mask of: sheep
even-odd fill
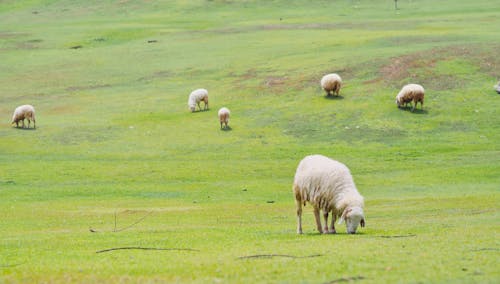
[[[34,124],[33,128],[36,128],[35,114],[35,110],[33,106],[31,105],[23,105],[16,108],[13,114],[11,124],[16,124],[16,127],[19,127],[19,121],[22,121],[22,128],[26,127],[25,126],[24,119],[28,119],[28,127],[29,129],[30,125],[32,119]]]
[[[497,85],[494,86],[495,91],[499,94],[500,94],[500,80]]]
[[[340,225],[345,219],[347,231],[350,235],[355,233],[359,223],[363,228],[365,225],[365,220],[363,210],[364,204],[364,200],[357,190],[349,170],[345,165],[339,162],[322,155],[310,155],[301,160],[297,168],[293,185],[293,191],[295,196],[297,215],[297,233],[302,235],[302,205],[306,206],[306,201],[310,203],[313,207],[317,228],[320,233],[336,233],[334,224],[338,216]],[[320,218],[320,210],[322,210],[325,223],[323,230]],[[330,228],[328,228],[328,213],[332,211],[332,219]]]
[[[326,75],[322,77],[321,82],[320,81],[321,86],[326,93],[327,96],[329,96],[331,92],[333,96],[334,95],[339,96],[339,92],[342,85],[342,81],[341,77],[337,74],[333,73]]]
[[[200,103],[202,100],[204,103],[204,110],[208,110],[208,91],[205,89],[197,89],[190,93],[190,95],[188,101],[188,105],[191,112],[195,112],[196,106],[197,104],[199,109],[201,112],[201,108]]]
[[[218,111],[218,115],[220,123],[220,126],[222,130],[223,128],[223,124],[225,125],[224,128],[225,129],[229,128],[228,127],[228,125],[230,114],[230,112],[228,108],[224,107]]]
[[[396,97],[396,103],[398,107],[399,108],[400,108],[404,105],[405,106],[413,101],[414,105],[413,106],[412,111],[414,111],[416,107],[418,102],[420,102],[422,111],[423,109],[424,97],[425,93],[424,89],[421,85],[415,84],[406,84],[401,90]]]

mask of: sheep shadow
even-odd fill
[[[220,129],[220,130],[225,132],[232,131],[232,126],[231,128],[228,124],[228,126]]]
[[[334,95],[328,95],[322,96],[325,98],[323,99],[332,100],[341,100],[345,98],[341,95],[336,96]]]
[[[17,130],[28,131],[34,131],[38,128],[31,128],[33,127],[27,128],[26,128],[14,126],[13,128]]]
[[[304,233],[301,235],[308,236],[338,236],[336,235],[343,236],[347,236],[351,235],[356,236],[366,235],[365,233],[361,232],[357,232],[354,234],[349,234],[346,232],[337,232],[333,234],[327,233],[329,234],[320,233],[316,231],[317,232],[310,232]],[[297,235],[299,235],[298,233]]]
[[[192,114],[197,113],[202,113],[210,111],[210,109],[199,109],[201,110],[196,110],[190,113],[194,113]]]
[[[425,108],[425,110],[421,109],[418,109],[418,108],[413,111],[412,112],[412,107],[400,107],[399,110],[409,112],[415,114],[420,114],[420,115],[424,114],[428,114],[428,112]]]

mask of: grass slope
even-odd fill
[[[391,1],[77,1],[29,0],[1,2],[0,9],[0,244],[0,282],[210,282],[333,283],[342,281],[424,283],[499,283],[499,249],[500,97],[492,90],[500,69],[498,4],[490,0],[398,1],[398,12]],[[349,165],[360,192],[365,196],[367,226],[356,235],[346,235],[342,226],[336,236],[315,233],[311,208],[306,206],[303,236],[295,235],[295,211],[291,188],[295,168],[302,157],[315,152],[333,157]],[[402,85],[416,81],[426,88],[425,110],[413,113],[395,108],[394,98]],[[11,128],[9,119],[15,106],[30,103],[37,108],[37,131]],[[341,99],[325,99],[318,83],[325,72],[339,72],[345,81]],[[209,89],[211,111],[191,114],[186,108],[189,91],[201,87]],[[231,131],[220,131],[215,111],[224,105],[232,110]],[[197,251],[147,251],[129,250],[95,253],[102,249],[133,246],[188,249]],[[239,258],[264,253],[299,257]]]

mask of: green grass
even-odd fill
[[[362,283],[498,283],[500,175],[500,97],[491,88],[499,79],[500,59],[498,4],[490,0],[398,1],[399,11],[394,11],[394,1],[135,1],[29,1],[1,1],[0,10],[0,273],[0,282],[66,283],[71,282],[324,283],[335,281],[358,281]],[[342,226],[337,235],[320,235],[315,231],[311,206],[305,207],[304,235],[296,235],[295,207],[291,187],[297,163],[306,155],[315,153],[327,155],[348,165],[365,200],[367,226],[354,235],[346,235]],[[401,86],[410,82],[422,83],[427,92],[423,111],[412,112],[397,109],[394,99]],[[30,103],[37,109],[37,130],[14,129],[8,124],[15,106]],[[318,84],[322,74],[337,71],[345,80],[340,99],[326,99]],[[191,114],[186,106],[189,92],[202,86],[210,92],[210,111]],[[191,249],[195,251],[114,251],[96,254],[98,250],[128,246]],[[224,105],[231,109],[231,131],[220,131],[216,111]],[[284,257],[245,259],[239,257],[262,254],[278,254],[309,258]],[[114,232],[144,218],[124,231]]]

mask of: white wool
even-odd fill
[[[199,103],[206,97],[208,97],[208,91],[205,89],[196,89],[190,93],[188,101],[188,105],[192,112],[193,111],[194,111],[197,104],[198,104],[199,107]]]
[[[224,107],[222,107],[218,112],[219,122],[220,120],[221,127],[222,129],[222,125],[225,124],[226,129],[229,121],[230,114],[230,110],[228,108]]]
[[[322,88],[327,92],[334,91],[335,91],[335,89],[338,96],[338,91],[340,88],[342,84],[342,80],[340,76],[339,75],[335,73],[331,73],[323,76],[320,83]]]
[[[294,190],[297,206],[302,206],[302,203],[309,202],[315,209],[324,211],[324,213],[333,212],[333,218],[341,217],[345,210],[349,208],[359,208],[361,216],[364,218],[362,210],[364,206],[364,198],[359,194],[349,170],[344,164],[321,155],[311,155],[306,157],[299,163],[294,180]],[[301,223],[299,226],[301,232]]]
[[[21,121],[22,121],[24,128],[24,119],[28,119],[28,128],[31,121],[32,119],[34,123],[34,127],[36,127],[35,124],[35,110],[33,106],[31,105],[22,105],[18,107],[17,107],[14,112],[12,118],[12,122],[10,123],[16,123],[16,126],[20,120]]]
[[[219,109],[218,113],[218,117],[221,119],[225,119],[226,120],[223,120],[227,122],[229,119],[230,114],[230,110],[228,108],[224,107],[220,109]]]
[[[417,93],[419,93],[424,94],[425,92],[424,88],[421,85],[417,84],[406,84],[400,91],[396,97],[396,102],[398,105],[402,105],[406,99],[406,101],[410,101],[414,98],[412,96]]]

